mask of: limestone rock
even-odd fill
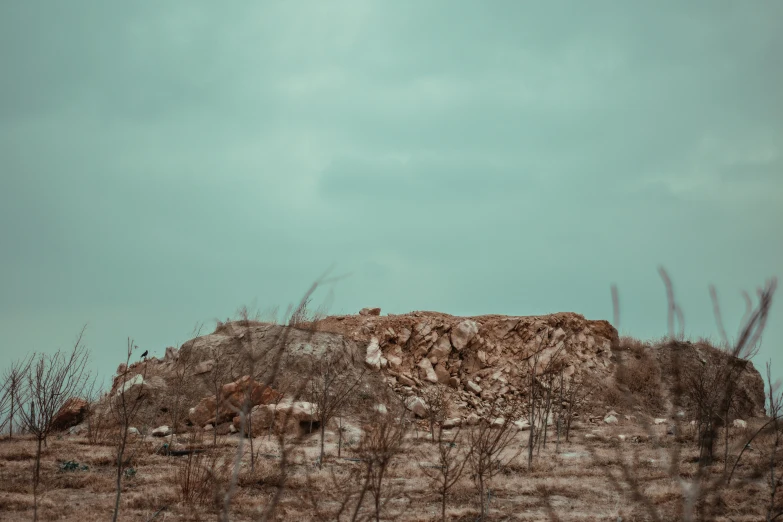
[[[408,401],[406,403],[406,407],[416,415],[417,417],[424,418],[427,416],[427,408],[426,404],[422,398],[418,397],[413,397]]]
[[[442,424],[442,428],[445,429],[451,429],[460,426],[463,420],[459,417],[453,417],[455,418],[450,418],[445,420]]]
[[[607,424],[616,424],[618,423],[618,419],[613,415],[608,415],[602,420]]]
[[[466,347],[473,339],[478,332],[478,324],[472,320],[464,320],[450,331],[451,342],[452,346],[458,351],[460,351]]]
[[[380,348],[378,339],[376,337],[372,337],[370,342],[367,347],[366,352],[366,357],[365,361],[368,367],[372,368],[376,370],[380,370],[381,366],[382,353]]]
[[[425,374],[425,379],[433,383],[438,383],[438,377],[432,366],[431,362],[427,358],[423,358],[419,363],[418,366]]]
[[[442,384],[448,384],[451,377],[448,371],[442,363],[440,363],[435,366],[434,371],[436,375],[438,382]]]
[[[745,420],[739,419],[734,419],[733,424],[733,428],[746,429],[747,427],[747,423]]]
[[[165,426],[160,426],[152,430],[151,435],[154,437],[165,437],[171,434],[172,432],[169,426],[163,425]]]
[[[448,336],[443,336],[439,337],[437,341],[433,347],[428,354],[428,358],[432,361],[433,356],[437,362],[444,360],[448,357],[451,352],[452,346],[449,340]]]
[[[472,381],[467,381],[465,385],[466,389],[467,390],[473,393],[478,395],[482,392],[482,388],[479,385]]]
[[[381,308],[364,308],[360,310],[359,315],[366,316],[380,316],[381,310]]]

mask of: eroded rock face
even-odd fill
[[[84,420],[89,411],[89,405],[87,401],[80,398],[69,398],[57,412],[53,417],[52,428],[55,431],[62,431],[78,425]]]

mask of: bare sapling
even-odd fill
[[[130,429],[139,418],[147,391],[145,385],[147,366],[146,358],[141,364],[140,370],[132,371],[130,362],[134,350],[138,348],[134,344],[132,339],[127,338],[126,360],[118,376],[118,388],[114,395],[108,399],[111,414],[119,427],[116,443],[116,467],[115,486],[116,490],[113,517],[113,522],[117,521],[119,515],[123,475],[129,464],[130,459],[126,459],[125,455],[128,445],[130,434]]]
[[[356,451],[362,463],[362,479],[356,484],[359,489],[351,520],[359,520],[365,500],[369,496],[371,501],[369,518],[379,521],[392,498],[399,497],[401,492],[393,490],[388,483],[388,475],[392,466],[406,448],[406,436],[410,427],[410,421],[407,417],[408,413],[405,407],[398,398],[385,393],[384,408],[377,408],[368,413],[369,417],[366,423],[366,430]]]
[[[433,488],[438,492],[441,502],[441,520],[446,521],[447,498],[452,487],[462,478],[469,457],[468,452],[470,448],[463,450],[459,445],[464,441],[460,438],[461,432],[461,426],[449,431],[439,426],[434,439],[436,455],[435,465],[420,464],[420,468],[423,474],[428,477]]]
[[[244,393],[244,399],[238,413],[240,420],[239,434],[241,434],[234,459],[232,473],[222,501],[222,509],[219,516],[220,522],[228,522],[232,500],[236,489],[245,451],[245,434],[250,434],[251,456],[251,470],[254,464],[252,418],[252,406],[253,388],[260,385],[262,390],[270,387],[277,377],[285,360],[291,332],[295,327],[314,333],[317,327],[317,321],[308,321],[307,305],[316,289],[321,285],[335,280],[324,276],[311,285],[296,307],[289,309],[287,327],[278,328],[274,337],[268,347],[262,350],[257,349],[248,315],[240,310],[244,325],[249,327],[242,332],[235,335],[235,339],[239,344],[244,365],[240,370],[249,376]],[[283,473],[278,490],[265,507],[260,519],[265,520],[273,518],[283,490],[287,474]],[[287,473],[287,456],[280,458],[281,469]],[[287,446],[283,444],[280,450],[284,450]],[[255,381],[254,377],[258,377],[259,381]]]
[[[529,427],[527,450],[528,456],[528,472],[532,469],[533,454],[542,433],[547,431],[549,403],[551,399],[551,373],[556,366],[560,364],[560,358],[563,351],[563,347],[558,348],[545,359],[542,355],[544,351],[543,347],[548,343],[548,332],[545,328],[537,333],[539,339],[535,350],[527,359],[528,369],[527,388],[526,392],[527,398],[526,405]],[[546,385],[541,379],[549,381],[550,385]]]
[[[210,350],[210,355],[213,362],[212,367],[208,375],[211,388],[215,396],[215,423],[213,431],[213,446],[217,445],[217,426],[220,415],[221,397],[222,389],[223,385],[234,379],[234,361],[222,346],[213,346]]]
[[[429,425],[431,440],[435,443],[437,429],[447,418],[451,404],[449,395],[446,386],[439,384],[434,384],[423,389],[422,394],[425,405],[425,414]]]
[[[14,418],[16,413],[21,409],[22,405],[26,403],[27,399],[24,393],[27,391],[25,385],[25,377],[29,371],[32,360],[32,355],[22,359],[13,361],[9,367],[3,373],[2,378],[2,386],[0,386],[0,433],[8,427],[9,438],[12,438],[14,433]]]
[[[82,343],[86,325],[78,335],[72,348],[68,351],[57,350],[53,355],[39,354],[34,356],[25,377],[25,396],[31,405],[28,411],[21,407],[19,412],[25,427],[36,438],[36,451],[33,475],[34,520],[38,520],[38,493],[40,482],[40,462],[42,447],[52,430],[54,416],[63,406],[68,399],[82,395],[89,384],[91,376],[87,367],[89,360],[89,352]]]
[[[310,401],[315,406],[315,415],[319,422],[320,444],[320,452],[318,462],[319,468],[323,467],[325,431],[327,424],[340,414],[341,410],[364,377],[364,368],[358,373],[351,372],[350,362],[346,360],[346,345],[343,341],[343,350],[330,354],[312,356],[310,374],[312,376],[309,383],[308,394]]]
[[[491,404],[488,417],[482,419],[477,426],[471,428],[467,430],[468,459],[474,483],[479,497],[480,511],[479,520],[483,520],[489,515],[493,478],[521,453],[522,447],[515,449],[513,443],[518,432],[515,420],[519,418],[523,411],[523,401],[514,398],[501,401],[496,397]]]
[[[180,430],[184,415],[185,402],[192,393],[191,379],[196,360],[193,350],[196,341],[200,335],[202,325],[198,325],[193,329],[189,349],[184,346],[180,349],[174,362],[174,381],[173,392],[170,396],[171,401],[168,410],[171,426],[172,438],[170,444],[172,447],[176,442],[176,434]]]

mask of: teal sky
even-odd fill
[[[620,286],[622,331],[642,338],[662,336],[666,328],[665,292],[656,270],[660,263],[670,270],[691,336],[716,335],[707,285],[717,285],[730,331],[734,331],[745,308],[739,290],[753,290],[781,271],[783,254],[783,2],[564,2],[479,1],[101,2],[2,2],[0,12],[0,369],[25,352],[66,347],[84,322],[97,367],[108,376],[122,359],[127,335],[153,354],[187,339],[196,322],[228,317],[243,303],[262,309],[295,301],[328,266],[351,276],[333,285],[332,313],[354,313],[364,306],[381,306],[385,314],[432,309],[458,315],[499,314],[526,315],[572,310],[594,319],[612,319],[610,284]],[[777,301],[756,367],[773,357],[777,375],[783,377],[783,306]]]

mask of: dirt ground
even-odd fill
[[[697,475],[696,452],[694,444],[667,436],[665,426],[654,426],[657,431],[649,440],[639,426],[596,426],[572,433],[572,442],[561,442],[559,452],[551,441],[535,458],[531,472],[527,471],[527,432],[519,432],[508,450],[510,456],[519,453],[492,482],[488,520],[510,520],[653,520],[652,508],[662,520],[676,520],[682,517],[683,486],[668,473],[673,448],[680,448],[680,479],[689,480]],[[235,435],[221,438],[215,448],[209,433],[199,445],[208,449],[201,460],[157,454],[165,439],[139,439],[129,447],[131,472],[123,479],[120,521],[217,520],[216,490],[220,500],[240,439]],[[82,436],[51,436],[42,456],[39,519],[86,522],[110,520],[113,512],[116,479],[115,448],[109,444],[92,445]],[[355,457],[356,439],[348,435],[338,459],[335,434],[327,432],[326,457],[323,469],[317,468],[318,435],[310,435],[289,452],[291,464],[275,520],[307,520],[336,519],[335,513],[355,471],[362,463]],[[425,430],[419,429],[408,434],[404,452],[393,460],[385,484],[383,519],[410,521],[440,520],[440,498],[424,472],[435,468],[436,451]],[[255,521],[281,485],[279,446],[274,438],[260,437],[252,440],[257,459],[254,471],[250,469],[249,440],[244,441],[245,452],[231,509],[231,521]],[[0,439],[0,521],[33,520],[32,478],[36,443],[27,436]],[[711,496],[708,503],[719,506],[722,516],[711,515],[709,520],[762,521],[770,497],[765,476],[756,467],[765,457],[762,449],[747,450],[732,486]],[[478,515],[478,499],[469,468],[449,493],[447,515],[448,520],[475,520]],[[183,485],[189,462],[210,467],[217,475],[203,498],[187,500]],[[732,455],[736,455],[750,429],[732,441]],[[721,460],[708,471],[716,478],[724,471]],[[76,462],[76,470],[62,470],[63,462]],[[349,508],[340,520],[351,520]],[[364,503],[369,510],[372,499]]]

